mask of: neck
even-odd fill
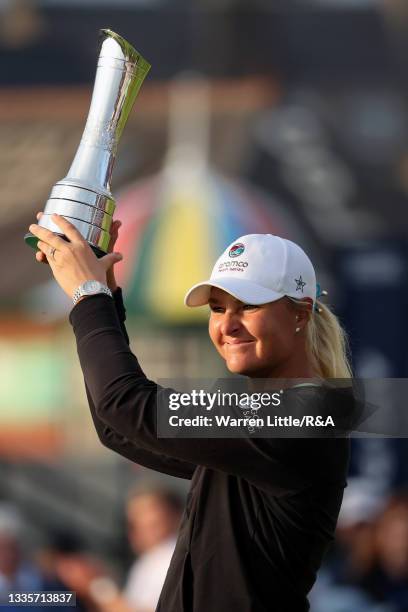
[[[297,354],[286,362],[282,362],[273,366],[250,374],[251,386],[259,388],[266,384],[268,379],[272,379],[279,380],[279,386],[283,387],[287,387],[306,382],[316,382],[321,378],[316,372],[308,361],[306,355],[301,352]]]

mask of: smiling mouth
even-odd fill
[[[245,344],[248,344],[254,342],[251,340],[247,340],[249,341],[241,341],[235,342],[229,343],[231,342],[226,342],[225,341],[224,346],[226,345],[230,347],[241,346]]]

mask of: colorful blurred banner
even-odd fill
[[[101,446],[88,426],[90,417],[87,406],[82,373],[75,352],[75,342],[68,325],[35,323],[19,316],[2,317],[0,325],[0,458],[54,460],[61,456],[86,454]]]
[[[61,429],[61,417],[66,406],[66,387],[63,383],[67,370],[67,364],[62,351],[57,350],[56,341],[47,332],[30,335],[28,325],[26,338],[21,333],[24,323],[17,330],[17,321],[15,333],[10,323],[7,335],[2,335],[0,329],[0,366],[1,372],[0,397],[0,456],[21,457],[54,457],[62,451],[63,433]]]
[[[259,191],[244,184],[229,180],[211,171],[204,170],[181,180],[172,180],[165,171],[160,175],[130,186],[124,190],[118,201],[117,216],[123,222],[116,248],[124,254],[124,260],[116,266],[119,284],[124,288],[126,305],[129,310],[174,324],[204,321],[208,318],[207,308],[189,309],[184,306],[183,299],[190,286],[209,277],[216,260],[229,243],[242,235],[250,233],[271,233],[289,237],[296,233],[294,224],[275,202]]]

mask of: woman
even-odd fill
[[[156,404],[171,393],[148,380],[130,349],[124,325],[125,314],[120,292],[115,285],[112,269],[121,256],[112,252],[98,261],[78,231],[63,217],[53,216],[70,243],[34,224],[29,230],[40,238],[38,261],[47,257],[56,280],[71,298],[81,283],[93,279],[110,284],[114,299],[103,293],[82,298],[70,313],[94,424],[103,444],[136,462],[156,470],[192,481],[176,547],[157,608],[161,612],[267,612],[302,612],[309,609],[307,595],[314,582],[324,554],[333,537],[345,485],[349,455],[349,442],[347,438],[315,439],[274,438],[178,439],[157,437]],[[211,311],[209,326],[210,337],[231,372],[248,376],[253,381],[268,378],[287,379],[284,395],[290,404],[306,410],[319,401],[319,410],[330,410],[318,384],[325,378],[350,378],[350,371],[345,352],[345,336],[334,315],[316,299],[316,282],[314,268],[306,255],[295,243],[270,235],[249,235],[239,239],[220,256],[209,280],[193,287],[186,296],[186,304],[193,307],[209,302]],[[299,386],[289,382],[294,378],[314,381]]]

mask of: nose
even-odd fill
[[[237,313],[232,311],[226,310],[223,314],[222,319],[220,325],[220,330],[223,336],[230,336],[235,334],[239,329],[241,325],[240,319]]]

